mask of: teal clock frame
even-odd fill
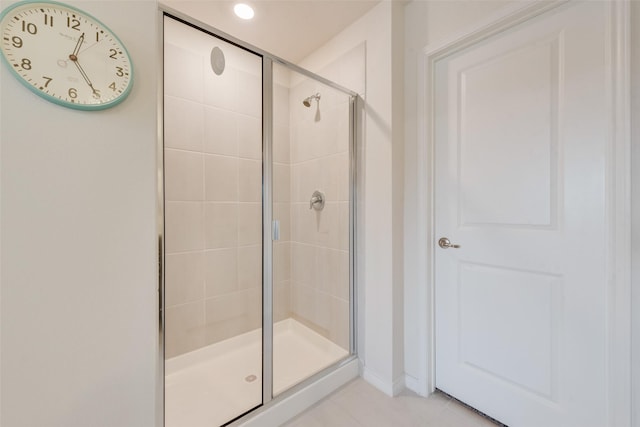
[[[13,75],[21,84],[40,97],[48,101],[61,106],[77,110],[90,111],[97,111],[111,108],[123,102],[129,95],[132,89],[134,82],[134,66],[133,61],[125,45],[117,35],[117,34],[101,21],[91,14],[85,11],[65,3],[48,0],[25,0],[13,4],[4,9],[0,14],[0,22],[15,9],[31,4],[49,4],[57,6],[61,6],[77,12],[90,18],[110,32],[121,45],[126,56],[131,66],[130,72],[130,82],[127,87],[119,97],[107,103],[101,104],[81,104],[73,103],[54,97],[39,90],[34,86],[28,83],[10,64],[4,54],[4,50],[0,49],[0,56],[3,62]]]

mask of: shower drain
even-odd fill
[[[251,383],[249,382],[254,382],[257,378],[257,376],[252,374],[253,375],[249,375],[244,378],[245,381]]]

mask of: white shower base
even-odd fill
[[[262,392],[262,342],[262,329],[258,329],[177,357],[167,360],[165,367],[165,427],[216,427],[260,404]],[[347,351],[293,319],[289,318],[274,324],[273,379],[274,396],[347,356]],[[258,378],[250,383],[244,379],[253,374]]]

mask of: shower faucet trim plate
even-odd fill
[[[321,211],[324,207],[325,203],[325,199],[326,199],[324,194],[322,191],[316,190],[312,195],[310,202],[309,209],[314,209],[317,211]]]

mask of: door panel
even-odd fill
[[[467,69],[458,70],[457,86],[460,113],[459,166],[461,196],[460,225],[485,224],[527,226],[551,226],[556,183],[553,176],[556,168],[555,155],[557,141],[558,101],[558,36],[548,40],[534,41],[512,51],[502,52],[487,60],[472,58]],[[526,175],[529,179],[504,181],[504,176]]]
[[[461,248],[436,249],[436,387],[511,426],[606,426],[606,267],[605,176],[608,118],[606,107],[606,5],[603,1],[564,5],[438,61],[435,68],[436,212],[436,239],[445,236]]]

